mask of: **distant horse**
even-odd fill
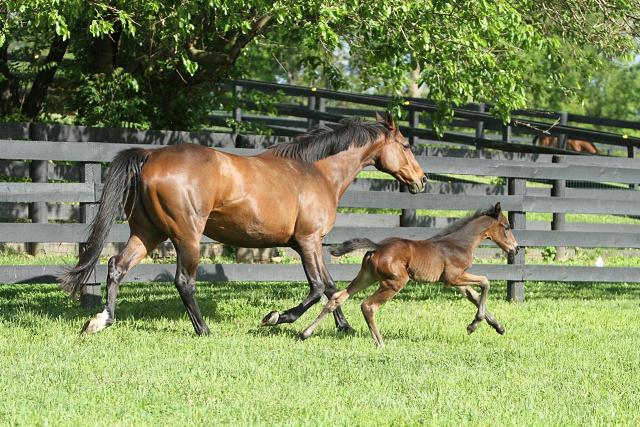
[[[411,147],[388,114],[372,123],[353,120],[343,122],[333,130],[321,129],[302,136],[290,143],[277,145],[256,156],[237,156],[199,145],[184,144],[155,149],[134,148],[120,152],[110,165],[97,215],[92,224],[86,248],[75,267],[62,274],[59,280],[62,288],[75,298],[84,286],[99,257],[110,228],[120,211],[121,203],[129,217],[130,237],[124,249],[108,261],[107,304],[104,310],[86,323],[82,331],[89,333],[100,331],[115,322],[115,305],[119,285],[126,274],[160,243],[169,238],[177,251],[176,286],[197,335],[207,335],[209,331],[196,301],[196,274],[200,256],[199,243],[203,234],[219,242],[240,247],[291,247],[299,253],[310,287],[309,295],[298,305],[282,313],[270,312],[262,321],[263,326],[293,322],[324,294],[330,298],[336,289],[322,258],[322,240],[334,225],[338,201],[359,172],[368,165],[389,173],[407,186],[413,194],[424,190],[426,177],[411,151]],[[336,326],[342,330],[352,330],[341,312],[335,312]]]
[[[473,333],[484,318],[500,334],[504,334],[504,328],[487,309],[487,301],[490,285],[489,281],[486,277],[471,274],[466,271],[473,263],[473,251],[484,239],[491,239],[506,252],[513,254],[517,253],[519,248],[507,220],[501,212],[501,206],[498,202],[494,207],[453,223],[439,234],[426,240],[416,241],[398,238],[391,238],[375,243],[367,239],[354,239],[333,247],[331,253],[337,257],[358,249],[371,249],[364,256],[361,268],[357,276],[345,290],[335,293],[317,318],[298,336],[302,339],[308,338],[327,314],[338,309],[348,298],[376,282],[380,283],[379,288],[361,304],[361,308],[376,345],[383,346],[383,341],[375,322],[375,314],[382,304],[389,300],[403,288],[410,279],[420,282],[429,282],[442,281],[445,285],[454,287],[468,299],[478,307],[474,320],[466,327],[469,334]],[[481,296],[472,289],[470,285],[479,285],[481,289]]]
[[[595,144],[589,141],[576,139],[567,138],[566,143],[567,149],[577,152],[583,152],[593,154],[598,154],[598,150],[595,145]],[[544,135],[540,136],[536,136],[534,139],[534,144],[536,143],[541,146],[559,148],[559,138],[554,136],[548,135]]]

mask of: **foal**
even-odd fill
[[[377,244],[367,239],[353,239],[333,247],[331,253],[337,257],[358,249],[373,249],[365,254],[359,273],[346,289],[335,293],[317,318],[298,337],[304,340],[310,336],[324,317],[338,308],[351,296],[368,287],[376,281],[380,282],[379,288],[361,304],[361,308],[376,345],[383,346],[383,341],[375,322],[375,314],[382,304],[389,300],[404,287],[409,279],[421,282],[443,281],[446,286],[453,286],[478,307],[477,314],[467,328],[469,334],[473,333],[484,318],[500,334],[504,334],[504,329],[487,309],[487,299],[490,286],[487,277],[470,274],[466,270],[471,267],[473,251],[485,239],[492,240],[507,253],[514,254],[518,252],[519,248],[507,220],[501,211],[501,206],[499,201],[495,206],[454,223],[439,234],[429,239],[418,241],[396,238],[386,239]],[[479,285],[481,289],[481,296],[472,289],[470,285]]]

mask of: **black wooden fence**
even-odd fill
[[[476,210],[499,200],[508,211],[519,243],[526,247],[555,247],[640,248],[640,225],[569,223],[563,220],[566,213],[584,213],[640,216],[640,193],[634,190],[640,179],[640,162],[634,158],[640,139],[626,134],[640,129],[640,123],[582,116],[558,112],[516,111],[508,124],[490,115],[491,105],[475,104],[456,108],[453,124],[457,130],[440,136],[430,130],[430,114],[437,106],[423,99],[397,99],[251,81],[232,81],[222,84],[237,94],[253,90],[287,95],[287,101],[270,105],[271,116],[244,99],[229,113],[211,115],[211,124],[228,128],[228,121],[256,123],[269,129],[272,136],[241,136],[228,129],[227,133],[144,131],[45,125],[0,124],[0,173],[15,181],[30,176],[32,182],[0,182],[0,242],[59,242],[82,243],[102,190],[101,179],[105,166],[119,150],[134,146],[154,147],[184,142],[197,143],[247,155],[322,123],[329,125],[347,116],[372,117],[374,109],[381,110],[398,101],[409,112],[400,129],[415,143],[414,150],[421,165],[432,179],[425,194],[415,195],[404,194],[396,181],[380,179],[358,179],[344,196],[340,207],[402,210],[402,215],[341,213],[326,243],[336,243],[352,237],[366,237],[377,240],[390,236],[427,238],[449,223],[451,218],[416,215],[416,210]],[[527,265],[523,253],[507,265],[477,265],[472,271],[509,282],[508,298],[522,300],[525,280],[596,282],[640,282],[640,269]],[[198,280],[221,281],[292,281],[305,280],[301,265],[261,265],[227,264],[200,266]],[[562,139],[569,137],[589,140],[612,147],[623,147],[626,157],[579,156],[562,148],[532,146],[531,138],[543,130]],[[61,266],[0,266],[0,283],[50,283]],[[175,265],[139,265],[126,279],[130,281],[172,281]],[[359,266],[334,264],[329,267],[336,280],[351,280]],[[114,225],[108,242],[125,242],[129,231],[125,224]],[[526,212],[553,212],[553,221],[527,221]],[[499,178],[500,184],[482,184],[463,176],[486,176]],[[97,283],[106,276],[106,267],[100,264],[90,282]],[[99,298],[99,287],[92,286],[85,297],[89,300]],[[575,188],[575,181],[596,183],[598,188]],[[617,134],[594,129],[601,126],[620,129]],[[527,182],[546,183],[548,187],[527,186]],[[32,223],[15,222],[28,216]]]
[[[640,182],[640,163],[636,159],[459,149],[433,148],[416,148],[418,161],[427,173],[501,177],[507,184],[481,184],[456,180],[448,182],[431,182],[425,194],[415,195],[399,192],[396,182],[377,179],[356,181],[343,197],[340,206],[354,208],[451,210],[475,210],[499,201],[510,214],[518,242],[525,247],[569,246],[609,248],[640,248],[640,226],[626,225],[563,224],[562,228],[551,231],[548,223],[527,223],[526,212],[607,214],[636,216],[640,214],[640,193],[627,187],[600,189],[530,188],[525,185],[527,180],[551,180],[558,186],[569,180],[585,180],[626,186]],[[0,203],[80,203],[80,223],[48,223],[26,223],[0,222],[0,242],[61,242],[82,243],[86,234],[86,223],[91,219],[102,190],[101,169],[120,150],[131,147],[155,148],[165,143],[193,141],[243,155],[254,154],[261,150],[232,148],[232,136],[228,134],[175,134],[169,133],[83,129],[71,127],[47,126],[38,134],[50,139],[69,139],[77,142],[18,140],[0,140],[0,159],[21,163],[77,162],[81,167],[77,182],[0,182]],[[519,300],[523,298],[523,283],[528,280],[594,282],[640,282],[640,269],[527,265],[522,257],[511,260],[509,265],[476,265],[471,271],[509,282],[508,298]],[[377,240],[390,236],[425,238],[438,232],[448,220],[417,216],[412,226],[400,227],[388,220],[389,215],[369,214],[356,216],[340,215],[338,224],[326,239],[326,243],[337,243],[353,237],[366,237]],[[197,279],[209,281],[297,281],[306,279],[300,265],[258,265],[229,264],[225,265],[201,265]],[[0,266],[0,283],[51,283],[61,266]],[[175,265],[139,265],[127,277],[127,281],[173,281]],[[333,265],[328,266],[336,281],[354,278],[358,265]],[[127,224],[115,224],[108,238],[108,242],[125,242],[128,236]],[[97,283],[106,276],[106,266],[100,264],[90,282]],[[89,287],[88,300],[99,295],[99,287]],[[13,137],[24,137],[25,127],[18,126]],[[81,142],[87,139],[105,139],[118,142]],[[369,223],[361,220],[371,215]]]
[[[408,113],[402,131],[410,138],[420,138],[512,152],[566,154],[566,137],[595,142],[606,146],[622,147],[630,158],[635,157],[635,148],[640,146],[640,138],[631,136],[627,133],[640,131],[640,122],[587,116],[562,112],[535,110],[519,110],[512,112],[512,119],[507,123],[491,114],[492,105],[482,103],[470,104],[453,109],[454,119],[450,125],[460,131],[438,135],[431,129],[431,115],[439,109],[436,104],[425,99],[407,97],[401,99],[378,95],[365,95],[314,88],[247,80],[226,81],[223,86],[237,95],[238,100],[232,112],[210,116],[211,124],[226,127],[230,118],[237,122],[246,122],[259,124],[269,129],[272,135],[293,136],[323,122],[335,122],[346,116],[372,117],[375,109],[383,109],[398,103]],[[287,101],[266,106],[252,102],[241,95],[250,91],[283,95]],[[542,147],[531,144],[533,136],[547,134],[559,137],[561,143],[559,148]],[[605,127],[616,132],[607,132],[596,129]],[[276,115],[265,115],[265,108]]]

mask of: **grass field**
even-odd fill
[[[360,297],[346,303],[346,314],[357,331],[354,336],[336,333],[329,318],[309,341],[297,342],[295,336],[320,311],[317,305],[296,324],[267,329],[257,326],[260,318],[270,310],[287,308],[297,303],[306,290],[306,284],[199,283],[199,302],[211,329],[211,337],[196,338],[172,284],[125,284],[121,289],[116,325],[98,335],[82,338],[76,336],[86,317],[95,312],[74,305],[53,285],[2,285],[0,294],[0,425],[282,425],[410,425],[571,425],[636,424],[640,417],[640,285],[587,285],[528,283],[526,304],[506,303],[504,284],[494,284],[488,306],[508,330],[502,337],[485,325],[469,337],[464,329],[475,313],[473,306],[450,290],[434,285],[411,284],[380,311],[379,322],[387,347],[376,350],[359,312]]]

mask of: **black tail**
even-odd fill
[[[330,247],[330,253],[335,256],[341,256],[345,254],[349,253],[358,249],[376,249],[380,246],[369,239],[363,238],[356,238],[343,242],[342,244],[332,245]]]
[[[107,173],[97,214],[90,226],[90,233],[82,253],[76,266],[66,271],[58,277],[61,289],[70,294],[71,298],[75,299],[85,285],[98,260],[111,227],[120,212],[120,207],[126,205],[132,185],[134,189],[133,197],[137,199],[138,180],[142,167],[148,156],[148,151],[140,148],[134,148],[119,152],[110,165]],[[131,207],[135,206],[135,200],[131,200]]]

